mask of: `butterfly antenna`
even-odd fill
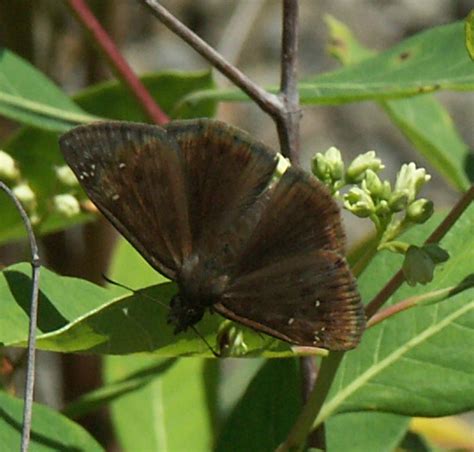
[[[106,275],[102,272],[102,276],[104,280],[110,284],[120,287],[140,296],[142,296],[156,303],[160,306],[165,308],[166,310],[170,310],[170,306],[151,296],[145,293],[138,293],[142,290],[137,290],[116,281],[111,279]]]
[[[130,291],[134,293],[137,291],[135,290],[130,287],[109,278],[106,274],[102,273],[101,275],[104,280],[108,283],[125,289]]]
[[[221,358],[222,356],[220,353],[216,352],[213,348],[201,333],[193,326],[191,326],[192,329],[199,338],[201,338],[206,345],[214,356],[217,358]]]

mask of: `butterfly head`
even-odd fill
[[[200,321],[204,314],[205,308],[198,304],[194,304],[190,302],[181,295],[177,294],[172,299],[170,305],[170,312],[168,316],[168,323],[175,325],[174,334],[176,334],[182,331],[186,331],[188,327],[191,327]]]

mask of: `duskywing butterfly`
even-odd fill
[[[172,122],[163,127],[125,122],[107,122],[78,127],[60,137],[60,146],[67,162],[96,206],[158,272],[177,282],[179,293],[171,300],[169,318],[177,333],[197,323],[208,309],[254,329],[294,344],[338,350],[350,349],[357,345],[365,326],[365,317],[354,279],[344,258],[344,237],[337,205],[323,185],[300,169],[290,166],[278,180],[274,176],[278,159],[274,152],[245,133],[216,120],[200,119]]]

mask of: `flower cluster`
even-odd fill
[[[374,151],[370,151],[357,157],[345,168],[340,151],[332,146],[325,154],[317,153],[312,162],[312,170],[315,176],[327,186],[333,194],[343,202],[344,208],[361,218],[369,218],[374,223],[377,233],[378,249],[386,249],[403,254],[411,261],[406,264],[407,272],[415,276],[406,278],[411,282],[419,282],[424,283],[431,279],[433,267],[440,262],[425,250],[415,252],[409,244],[395,240],[399,235],[412,225],[425,223],[433,215],[433,203],[425,198],[418,198],[421,189],[431,178],[424,168],[417,168],[414,163],[403,164],[397,175],[393,188],[389,181],[381,179],[379,173],[385,167]],[[413,262],[418,262],[421,255],[425,262],[429,260],[431,264],[421,266],[425,271],[422,275],[410,270],[413,266]],[[418,258],[414,259],[415,254]]]
[[[31,185],[22,174],[16,161],[7,152],[0,150],[0,179],[6,183],[11,187],[14,194],[22,204],[27,212],[33,225],[37,225],[41,220],[38,207],[38,198],[37,194]],[[80,205],[78,200],[73,194],[67,193],[63,193],[53,197],[52,201],[49,205],[52,211],[67,217],[71,217],[80,213]],[[79,185],[74,173],[67,165],[54,168],[54,170],[59,186],[64,187],[70,190],[75,188]]]

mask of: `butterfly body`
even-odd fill
[[[209,259],[205,262],[196,255],[192,255],[184,262],[176,281],[178,286],[179,292],[172,300],[170,304],[170,312],[168,316],[168,322],[175,326],[175,334],[185,330],[193,326],[201,320],[206,310],[210,309],[222,295],[224,291],[229,278],[225,275],[221,274],[216,267],[214,259]]]
[[[106,122],[76,128],[61,137],[60,144],[63,154],[89,196],[99,209],[157,271],[177,282],[179,291],[170,304],[169,322],[180,332],[197,323],[208,310],[293,344],[322,347],[337,350],[353,348],[359,341],[365,326],[365,317],[355,281],[344,258],[344,237],[337,205],[323,185],[300,169],[291,167],[279,178],[275,178],[277,158],[273,151],[241,131],[218,121],[202,119],[189,121],[175,121],[163,127],[121,122]]]

